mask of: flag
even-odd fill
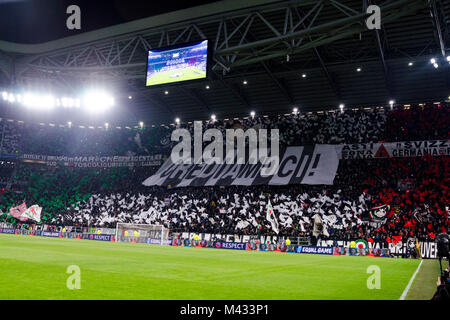
[[[402,236],[400,235],[398,236],[392,236],[394,244],[398,244],[397,243],[402,241]]]
[[[313,234],[314,237],[316,237],[323,233],[325,236],[329,236],[329,234],[326,228],[324,227],[323,222],[319,214],[317,212],[313,217],[314,221]]]
[[[277,234],[279,233],[279,229],[278,222],[275,215],[271,204],[269,199],[266,213],[266,218],[271,224],[272,228]]]
[[[418,252],[418,256],[421,258],[422,258],[420,248],[419,242],[418,241],[416,237],[416,247]]]
[[[41,215],[42,207],[40,207],[37,205],[33,205],[27,209],[22,213],[21,217],[24,218],[28,218],[33,220],[37,222],[40,222],[41,220]]]
[[[22,215],[27,209],[26,203],[25,202],[20,205],[15,207],[11,207],[10,210],[10,215],[17,219],[21,221],[26,221],[29,219],[25,217],[22,217]]]
[[[373,208],[369,210],[369,215],[372,220],[379,221],[383,220],[386,216],[390,209],[390,205],[382,205]]]

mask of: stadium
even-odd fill
[[[442,0],[303,0],[195,1],[189,4],[168,1],[157,10],[149,4],[120,1],[56,1],[51,9],[33,7],[35,0],[0,2],[0,46],[0,300],[195,300],[198,307],[209,300],[448,300],[450,143],[450,2]],[[261,305],[243,309],[238,305],[209,311],[212,318],[228,314],[275,316]],[[190,309],[174,308],[173,315],[199,315],[204,309]],[[49,11],[60,12],[61,18],[50,18]]]

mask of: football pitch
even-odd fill
[[[188,80],[201,79],[206,77],[206,72],[194,67],[188,68],[157,73],[148,78],[146,84],[148,86],[163,84],[182,81]],[[171,77],[171,75],[179,75],[175,76]]]
[[[259,299],[276,300],[280,299],[333,300],[347,299],[356,300],[398,300],[402,294],[419,264],[420,260],[340,256],[327,256],[303,254],[162,246],[154,245],[37,237],[0,234],[0,299],[143,299],[174,300],[181,299],[198,300]],[[417,278],[422,287],[416,288],[414,283],[410,292],[417,293],[414,299],[430,299],[435,286],[438,269],[436,261],[424,261],[421,270],[430,269],[429,274],[419,274]],[[81,289],[70,290],[67,286],[68,280],[72,275],[66,272],[69,266],[79,266]],[[379,266],[381,289],[369,289],[366,282],[373,273],[366,273],[369,266]]]

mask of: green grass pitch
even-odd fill
[[[188,299],[200,300],[223,299],[357,299],[388,299],[398,300],[418,265],[418,260],[339,256],[326,256],[290,253],[262,252],[166,246],[38,237],[0,234],[0,299]],[[66,272],[69,265],[78,265],[81,271],[81,290],[69,290],[66,284],[69,276]],[[381,289],[368,289],[366,284],[368,279],[367,268],[372,265],[380,266],[381,273]]]
[[[197,79],[201,79],[206,77],[206,72],[194,67],[177,70],[168,71],[155,74],[147,79],[146,85],[149,86],[176,82]],[[176,74],[181,73],[182,75],[178,77],[171,77],[172,74]]]

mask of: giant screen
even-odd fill
[[[148,56],[147,74],[146,81],[146,86],[151,86],[190,80],[207,78],[208,39],[200,42],[190,43],[186,45],[163,49],[157,49],[149,51]]]

